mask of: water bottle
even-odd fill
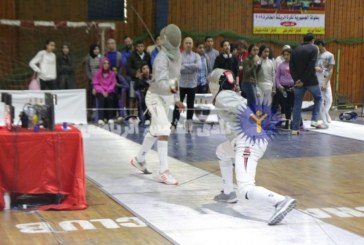
[[[28,117],[28,128],[33,128],[34,124],[33,123],[33,119],[32,121],[34,114],[35,116],[35,111],[32,105],[28,105],[26,110],[26,114]]]
[[[9,192],[5,192],[4,195],[4,201],[5,207],[4,205],[4,210],[9,210],[11,207],[11,200]]]
[[[282,93],[284,98],[287,98],[287,92],[284,90]]]

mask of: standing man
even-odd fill
[[[131,82],[131,76],[128,71],[127,68],[129,58],[133,51],[134,50],[133,41],[130,36],[125,36],[123,40],[124,42],[124,48],[120,51],[122,56],[121,61],[121,72],[123,76],[123,79],[121,83],[121,88],[120,95],[121,93],[119,104],[121,117],[125,117],[129,114],[129,110],[126,108],[130,108],[129,98],[130,96],[130,91],[132,86],[130,86]]]
[[[160,163],[159,176],[158,178],[160,182],[170,185],[177,185],[178,181],[173,177],[169,170],[168,161],[168,140],[170,133],[170,123],[168,119],[168,115],[169,107],[174,104],[182,110],[186,109],[184,104],[179,101],[178,90],[178,82],[181,70],[181,57],[179,48],[181,41],[181,32],[178,26],[170,24],[161,30],[162,48],[157,56],[153,66],[153,77],[150,83],[150,86],[146,96],[146,104],[148,109],[151,114],[151,125],[148,132],[145,136],[143,143],[137,156],[131,160],[131,164],[137,168],[145,174],[150,174],[147,168],[145,159],[146,155],[156,141],[157,141],[159,159]]]
[[[307,90],[311,93],[314,99],[314,106],[312,114],[311,123],[311,127],[322,128],[322,126],[317,123],[322,99],[315,68],[317,60],[318,52],[318,48],[314,44],[314,35],[311,33],[307,33],[304,37],[304,42],[293,51],[290,61],[290,69],[291,75],[294,81],[294,103],[293,110],[292,135],[299,135],[299,129],[301,121],[301,111],[304,95]]]
[[[201,61],[200,56],[196,53],[192,51],[193,45],[193,41],[191,37],[186,37],[183,42],[184,51],[182,52],[181,61],[182,59],[181,72],[180,87],[179,91],[180,95],[180,101],[183,102],[185,97],[187,97],[187,116],[185,126],[186,131],[191,134],[193,125],[192,122],[194,110],[194,103],[196,91],[197,83],[199,72],[199,68]],[[178,108],[176,106],[173,113],[172,125],[171,126],[172,131],[176,130],[180,115]]]
[[[231,71],[234,77],[236,84],[239,84],[239,70],[238,61],[236,57],[231,52],[230,42],[227,40],[223,40],[220,45],[222,49],[222,53],[216,58],[214,65],[214,69],[219,68],[229,70]]]
[[[196,45],[196,52],[200,55],[201,63],[200,61],[199,73],[198,77],[197,88],[196,93],[203,94],[209,93],[208,92],[208,79],[207,81],[209,62],[210,62],[209,59],[205,53],[204,43],[202,42],[197,42]]]
[[[322,102],[320,113],[323,121],[325,125],[331,122],[331,118],[329,114],[329,111],[331,107],[333,99],[332,98],[332,91],[330,82],[333,72],[333,68],[335,64],[335,60],[334,55],[330,52],[326,50],[325,43],[323,40],[318,39],[313,43],[319,47],[319,52],[318,59],[316,65],[316,73],[321,91],[323,101]]]
[[[208,73],[209,73],[213,70],[215,61],[217,56],[219,55],[219,52],[215,49],[213,48],[214,42],[212,37],[210,36],[206,36],[205,39],[205,53],[209,59]]]
[[[142,41],[138,41],[135,45],[135,50],[130,54],[127,65],[127,72],[131,78],[130,82],[129,97],[129,108],[133,111],[129,111],[130,116],[131,115],[135,114],[132,112],[137,108],[135,105],[135,92],[134,87],[135,83],[138,79],[137,75],[140,70],[141,67],[144,63],[148,65],[151,70],[151,60],[150,55],[146,52],[145,51],[145,47],[143,42]]]
[[[122,75],[121,71],[122,63],[121,65],[122,59],[122,54],[118,51],[117,50],[116,41],[111,38],[107,40],[107,50],[105,54],[105,57],[109,59],[110,65],[111,70],[115,73],[117,84],[118,87],[115,87],[115,91],[113,91],[117,94],[114,98],[114,108],[116,108],[120,107],[120,109],[119,116],[124,117],[123,112],[123,108],[122,104],[118,105],[118,97],[117,95],[120,94],[119,87],[121,91],[121,94],[126,85],[127,86],[124,78]],[[112,116],[115,118],[116,114]],[[113,123],[113,120],[109,122]]]

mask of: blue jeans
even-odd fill
[[[314,85],[312,86],[305,86],[301,88],[294,88],[294,100],[293,113],[292,130],[299,130],[301,119],[301,112],[304,95],[307,90],[311,93],[314,98],[314,107],[312,112],[312,116],[311,120],[313,121],[317,121],[319,115],[322,98],[321,95],[321,91],[319,85]]]

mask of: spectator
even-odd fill
[[[230,44],[228,40],[223,40],[220,45],[222,49],[222,53],[216,58],[214,65],[214,69],[219,68],[229,70],[233,73],[234,78],[237,84],[239,84],[239,79],[238,74],[239,70],[237,58],[230,52]]]
[[[145,47],[143,42],[139,40],[136,44],[135,49],[131,54],[128,60],[127,66],[127,70],[128,74],[130,74],[132,80],[136,79],[137,72],[140,68],[142,64],[147,64],[151,69],[150,60],[150,55],[145,51]]]
[[[329,113],[333,100],[332,95],[332,91],[330,82],[333,72],[333,68],[335,64],[335,60],[334,55],[330,52],[326,50],[325,43],[323,40],[318,39],[313,43],[319,47],[319,52],[318,59],[316,65],[316,73],[321,90],[322,98],[323,99],[320,112],[323,122],[327,125],[332,122]]]
[[[150,44],[146,49],[146,52],[151,55],[151,54],[153,51],[157,46],[158,40],[160,44],[160,38],[159,34],[158,34],[154,36],[154,42],[151,46]]]
[[[208,73],[209,59],[206,55],[205,53],[204,44],[203,42],[197,42],[196,45],[196,51],[200,56],[201,61],[199,69],[199,73],[198,77],[197,88],[196,93],[204,94],[208,92],[208,82],[207,77]]]
[[[155,39],[156,43],[155,47],[152,51],[150,55],[151,57],[151,65],[153,65],[155,59],[161,48],[161,39],[159,35],[157,35]]]
[[[88,80],[87,95],[87,97],[88,119],[91,120],[91,112],[88,108],[93,108],[95,107],[95,103],[94,96],[96,95],[96,91],[93,88],[92,84],[93,78],[97,71],[99,70],[100,66],[101,57],[100,52],[100,46],[96,44],[92,44],[90,47],[89,54],[86,58],[85,64],[85,68],[86,74]]]
[[[314,98],[314,107],[312,112],[311,125],[313,127],[319,128],[323,128],[323,126],[318,124],[318,117],[322,100],[321,92],[318,83],[318,81],[315,70],[315,66],[317,61],[318,52],[318,48],[314,44],[314,35],[311,33],[307,33],[304,37],[304,42],[293,51],[290,61],[290,70],[292,77],[294,81],[294,94],[295,94],[293,111],[292,134],[297,135],[299,134],[299,128],[301,121],[301,111],[303,100],[304,95],[307,90],[311,93]]]
[[[260,96],[260,103],[271,106],[272,101],[272,96],[276,93],[275,76],[275,66],[273,61],[269,58],[270,54],[270,48],[264,45],[262,45],[259,50],[259,55],[261,59],[261,70],[258,74],[257,84],[257,88],[259,92]]]
[[[276,56],[275,62],[276,68],[278,67],[279,63],[284,62],[282,61],[286,61],[285,60],[283,56],[283,51],[287,49],[291,49],[290,45],[284,45],[282,48],[281,54],[277,57]],[[292,50],[291,51],[292,53]]]
[[[210,36],[206,36],[205,39],[205,53],[209,59],[208,74],[213,70],[214,64],[216,59],[219,54],[219,52],[215,49],[213,48],[214,42],[212,37]]]
[[[75,61],[74,56],[71,55],[69,46],[65,43],[62,47],[61,53],[57,58],[57,70],[58,88],[61,89],[74,89],[76,88],[75,77]]]
[[[276,80],[277,94],[279,90],[280,99],[282,103],[283,108],[282,109],[285,115],[286,122],[284,128],[289,130],[291,127],[290,123],[292,112],[294,101],[294,90],[293,92],[294,83],[293,79],[291,75],[289,65],[291,53],[291,49],[283,49],[282,54],[284,61],[280,62],[277,68],[276,75]]]
[[[149,83],[152,77],[150,73],[150,68],[148,64],[144,63],[142,63],[142,64],[136,75],[137,78],[134,85],[135,95],[137,99],[138,105],[138,114],[140,121],[140,123],[145,125],[146,126],[150,125],[150,117],[149,113],[146,113],[146,109],[147,109],[145,101],[145,97],[148,89],[149,87]]]
[[[126,96],[126,92],[129,88],[129,85],[125,78],[123,77],[122,72],[122,55],[121,53],[117,51],[116,43],[114,39],[108,39],[107,42],[107,51],[105,55],[108,59],[110,63],[110,69],[114,72],[117,84],[120,89],[118,90],[115,86],[115,91],[117,94],[121,94],[120,103],[120,117],[124,117],[126,116],[125,109],[125,104],[121,103],[125,100],[122,100],[123,96]],[[116,108],[119,106],[117,102],[118,100],[117,96],[114,96],[115,101],[114,102],[114,107]]]
[[[113,119],[114,113],[111,112],[114,107],[114,101],[116,81],[115,73],[111,68],[110,62],[108,58],[102,58],[99,71],[96,73],[93,79],[93,86],[96,92],[96,98],[98,99],[99,107],[99,117],[98,124],[102,126],[106,121],[110,124],[114,123]]]
[[[187,37],[183,40],[183,44],[184,50],[181,56],[181,73],[179,90],[180,94],[180,100],[182,103],[187,96],[187,116],[185,124],[185,128],[188,133],[192,132],[193,125],[192,122],[194,110],[194,103],[196,90],[199,71],[200,64],[201,62],[200,55],[192,51],[193,45],[193,41],[191,37]],[[175,105],[171,127],[172,132],[176,130],[180,115],[178,108]]]
[[[242,92],[242,88],[243,74],[244,74],[243,69],[243,62],[249,55],[247,48],[248,50],[248,45],[246,41],[244,40],[239,40],[237,46],[237,53],[236,57],[237,57],[239,69],[239,86]]]
[[[134,101],[135,97],[134,85],[136,80],[138,79],[137,76],[137,71],[140,69],[141,65],[145,63],[151,68],[150,61],[150,55],[146,52],[145,51],[145,47],[143,42],[139,40],[136,44],[135,49],[131,54],[128,60],[127,68],[127,72],[131,78],[130,84],[129,97],[129,102],[131,106],[129,107],[134,111],[135,107],[132,102]]]
[[[282,114],[284,114],[284,107],[282,97],[283,99],[283,95],[279,89],[276,89],[276,93],[273,95],[272,108],[272,113],[274,114],[278,112],[280,107],[280,109]],[[275,62],[275,70],[277,70],[278,65],[282,62],[284,61],[283,52],[283,51],[287,49],[291,49],[292,48],[288,45],[284,45],[282,48],[281,54],[278,56],[276,58],[274,64]],[[291,51],[292,53],[292,50]]]
[[[251,44],[248,49],[249,54],[248,58],[245,59],[243,63],[244,79],[242,83],[242,87],[245,94],[247,98],[247,103],[250,108],[254,113],[257,102],[257,91],[256,87],[257,81],[257,75],[261,68],[261,63],[260,59],[258,55],[259,51],[259,47],[255,44]]]
[[[57,79],[56,59],[56,55],[54,54],[55,46],[55,42],[52,40],[47,40],[45,44],[45,49],[38,52],[34,58],[30,61],[29,65],[38,76],[40,81],[41,90],[47,90],[45,89],[53,90],[57,89],[56,79]]]
[[[134,49],[133,42],[133,41],[129,36],[125,36],[124,39],[124,47],[121,51],[122,57],[122,66],[126,68],[127,66],[128,60],[130,56]]]

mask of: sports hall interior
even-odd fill
[[[333,121],[328,130],[319,130],[309,127],[311,111],[302,111],[302,117],[308,129],[298,136],[280,130],[268,147],[257,168],[256,184],[268,187],[272,190],[297,199],[297,207],[278,226],[267,226],[266,220],[273,210],[257,203],[245,203],[227,204],[215,202],[212,198],[221,191],[222,183],[216,151],[216,146],[226,140],[217,123],[205,124],[196,122],[192,133],[187,133],[181,128],[170,136],[168,154],[171,169],[179,179],[179,186],[168,186],[157,182],[154,175],[143,175],[130,165],[130,159],[137,154],[147,128],[126,122],[113,126],[98,127],[93,121],[83,125],[74,125],[82,132],[84,155],[87,208],[82,210],[46,211],[13,209],[0,211],[0,244],[220,244],[364,244],[364,81],[364,27],[363,23],[364,1],[352,0],[325,0],[324,5],[325,22],[324,33],[315,37],[325,40],[327,50],[334,54],[336,62],[331,82],[334,101],[330,114]],[[27,64],[50,34],[58,44],[66,42],[73,47],[77,62],[76,71],[77,87],[81,89],[87,86],[83,58],[89,51],[89,45],[114,38],[119,48],[123,48],[123,37],[132,37],[133,41],[143,40],[146,46],[153,44],[151,36],[157,33],[161,26],[171,23],[178,25],[183,35],[192,37],[194,41],[203,41],[206,36],[213,36],[214,48],[220,51],[220,42],[225,38],[232,42],[243,39],[247,42],[271,47],[275,57],[279,55],[283,45],[288,44],[294,47],[302,42],[303,34],[253,34],[253,10],[261,1],[242,0],[125,0],[124,20],[102,20],[116,24],[114,29],[101,29],[91,25],[87,28],[58,28],[17,27],[0,24],[0,90],[25,90],[33,74]],[[0,20],[42,21],[91,23],[88,18],[88,0],[45,1],[41,0],[0,0]],[[158,155],[154,147],[146,159],[153,173],[158,172]],[[340,114],[352,110],[359,116],[354,120],[340,120]],[[304,101],[311,101],[312,97],[307,94]],[[26,226],[34,232],[25,232]],[[316,14],[314,10],[305,14]],[[3,77],[12,77],[5,81]]]

